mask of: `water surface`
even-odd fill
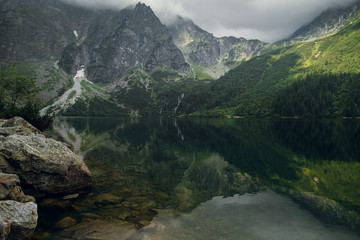
[[[60,118],[55,121],[54,136],[73,145],[75,152],[83,157],[93,176],[93,193],[71,200],[46,200],[40,204],[40,218],[36,238],[43,239],[358,239],[360,203],[360,120],[279,120],[257,119],[136,119],[114,118]],[[336,210],[337,214],[328,211],[329,206]]]

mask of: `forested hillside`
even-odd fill
[[[360,110],[360,16],[359,12],[354,15],[350,19],[337,34],[316,41],[299,43],[252,59],[240,65],[218,80],[210,82],[195,82],[188,79],[174,83],[172,86],[156,89],[157,97],[155,104],[158,109],[172,111],[177,115],[185,113],[194,116],[223,116],[228,115],[254,117],[276,116],[301,117],[315,117],[360,116]],[[167,99],[166,103],[161,103],[161,99]]]

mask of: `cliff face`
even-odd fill
[[[74,31],[83,32],[91,21],[92,16],[90,11],[78,8],[68,6],[58,1],[52,0],[45,1],[39,0],[29,0],[25,1],[19,0],[0,0],[0,61],[8,60],[16,63],[27,61],[33,61],[53,59],[59,59],[65,46],[75,39]]]
[[[140,3],[133,8],[128,8],[120,11],[102,10],[87,10],[67,5],[59,1],[53,0],[44,1],[40,0],[0,0],[0,43],[0,61],[8,60],[15,63],[27,61],[42,61],[50,59],[60,59],[59,65],[72,75],[83,65],[85,66],[89,79],[95,82],[112,82],[124,75],[130,67],[142,66],[149,71],[159,68],[170,68],[181,71],[188,71],[189,67],[180,50],[175,46],[167,29],[160,21],[149,7]]]
[[[110,82],[114,79],[120,79],[129,68],[140,66],[149,71],[159,68],[169,68],[181,71],[186,71],[190,68],[186,63],[181,52],[175,45],[166,27],[163,25],[150,8],[143,4],[137,4],[134,10],[130,9],[126,9],[119,12],[106,11],[99,16],[97,21],[90,26],[86,35],[79,37],[78,41],[67,46],[61,58],[60,63],[68,72],[75,73],[81,65],[85,65],[88,77],[91,81],[104,83]]]
[[[325,11],[311,22],[309,24],[305,25],[300,28],[289,37],[289,40],[302,41],[309,41],[314,40],[334,34],[338,31],[359,11],[360,7],[360,3],[357,3],[345,8],[339,8],[329,9]]]
[[[176,23],[169,27],[171,33],[174,39],[175,44],[181,49],[189,62],[200,66],[213,77],[217,77],[225,73],[232,67],[238,64],[243,60],[255,55],[262,49],[265,43],[257,40],[247,40],[243,38],[227,37],[218,38],[200,28],[191,21],[178,17]]]

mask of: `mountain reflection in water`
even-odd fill
[[[93,194],[62,202],[57,200],[51,204],[40,203],[40,217],[36,238],[67,239],[142,239],[359,239],[355,232],[327,223],[337,223],[359,230],[360,182],[359,176],[360,122],[355,120],[288,120],[246,119],[143,119],[109,118],[57,118],[52,135],[73,145],[75,152],[83,157],[93,175]],[[345,217],[335,216],[322,206],[316,206],[319,202],[334,205]],[[71,226],[59,227],[59,221],[69,217],[75,221]],[[311,212],[300,207],[308,208],[310,204]],[[299,204],[293,203],[290,196]],[[307,195],[296,195],[303,192]]]

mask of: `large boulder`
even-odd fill
[[[14,118],[7,120],[2,120],[0,123],[0,136],[19,135],[25,135],[29,136],[35,134],[41,134],[41,132],[25,120],[20,117],[14,117]]]
[[[91,188],[91,175],[83,160],[74,153],[62,143],[46,137],[32,128],[28,128],[22,120],[17,121],[21,123],[20,128],[30,129],[24,134],[0,135],[0,170],[7,173],[15,174],[19,176],[24,190],[36,197],[43,197],[49,195],[55,195],[76,193]],[[9,125],[7,121],[1,129],[20,127],[15,124]]]
[[[20,239],[22,240],[31,239],[34,231],[37,225],[37,220],[38,216],[37,211],[37,206],[34,202],[21,203],[11,200],[5,201],[0,201],[0,239]]]
[[[20,117],[15,117],[6,121],[2,126],[3,128],[6,127],[17,127],[25,129],[28,129],[34,133],[42,133],[32,125],[22,118]]]

